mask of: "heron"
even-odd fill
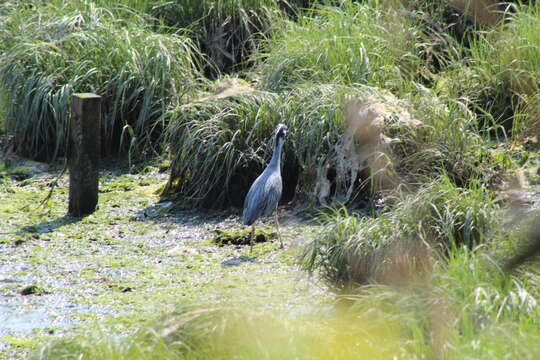
[[[243,219],[243,224],[247,226],[252,226],[250,239],[251,251],[253,246],[253,238],[255,231],[255,222],[259,217],[271,215],[275,210],[275,221],[281,248],[283,248],[283,243],[280,234],[277,207],[282,194],[282,180],[280,167],[282,148],[287,130],[287,126],[283,124],[278,124],[275,130],[274,139],[274,149],[271,160],[265,169],[252,184],[244,202]]]

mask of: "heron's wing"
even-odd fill
[[[282,194],[282,181],[281,177],[279,173],[273,173],[267,180],[265,184],[265,199],[264,203],[265,205],[265,209],[263,209],[263,215],[268,215],[272,213],[276,208],[278,204]]]
[[[249,191],[244,201],[243,220],[243,225],[252,225],[257,218],[261,216],[264,210],[264,196],[265,184],[268,177],[264,171],[254,182],[251,186]]]
[[[246,197],[244,205],[243,220],[244,225],[252,225],[260,216],[269,215],[275,210],[281,197],[282,189],[282,182],[280,173],[275,171],[264,171],[255,181],[252,185]]]

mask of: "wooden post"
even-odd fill
[[[72,111],[68,157],[69,173],[69,215],[78,217],[89,214],[95,211],[98,201],[98,194],[99,166],[101,154],[101,132],[100,128],[101,116],[101,97],[97,95],[89,93],[80,93],[78,94],[73,94],[71,101],[71,111]]]

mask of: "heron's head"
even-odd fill
[[[286,133],[288,129],[286,125],[282,124],[278,124],[275,131],[276,139],[280,139],[279,138],[283,139],[286,135]]]

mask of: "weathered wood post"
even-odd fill
[[[98,201],[98,192],[99,166],[101,154],[101,97],[97,95],[88,93],[73,94],[71,101],[71,109],[72,115],[71,122],[68,157],[69,173],[69,207],[68,211],[69,215],[79,217],[83,215],[89,214],[95,211]]]

